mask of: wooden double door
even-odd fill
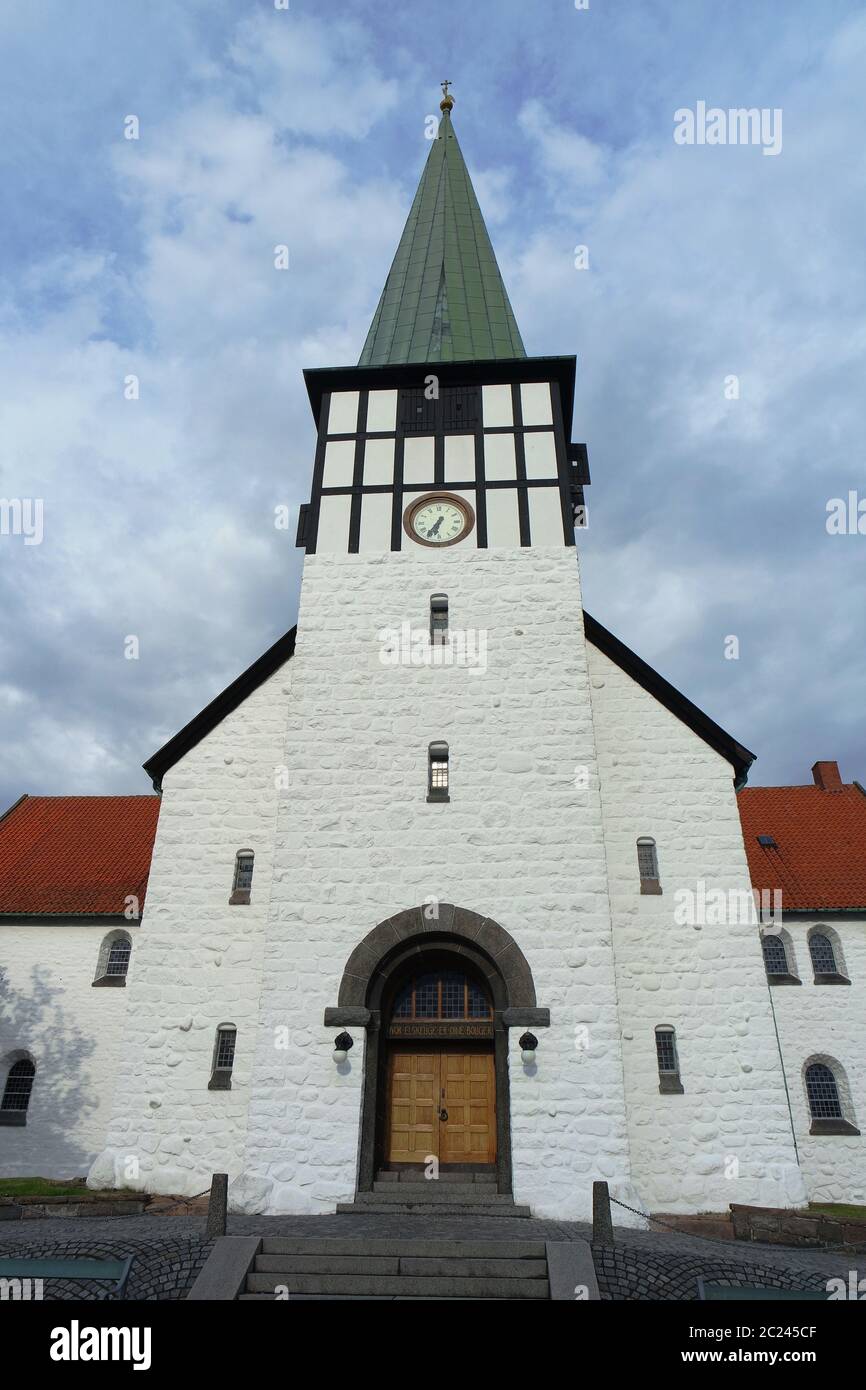
[[[496,1160],[496,1124],[494,1059],[492,1050],[481,1049],[396,1047],[392,1046],[388,1068],[388,1104],[385,1152],[388,1163],[423,1163],[432,1155],[442,1164],[493,1164]]]

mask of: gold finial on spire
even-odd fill
[[[445,80],[440,84],[442,88],[444,95],[443,99],[440,103],[440,109],[444,112],[450,112],[454,105],[454,99],[448,90],[451,85],[451,80]]]

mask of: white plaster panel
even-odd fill
[[[527,479],[553,478],[558,475],[554,436],[553,431],[547,432],[530,432],[524,434],[524,449]]]
[[[474,439],[472,435],[463,434],[446,436],[444,442],[444,473],[446,483],[475,480],[475,452]]]
[[[560,494],[558,487],[537,487],[528,489],[530,521],[530,537],[533,546],[548,546],[565,545]]]
[[[424,484],[433,485],[434,473],[434,441],[432,436],[407,437],[404,442],[404,468],[403,475],[405,483]]]
[[[485,428],[513,426],[512,392],[510,384],[497,384],[482,386],[482,398],[483,424]]]
[[[363,480],[366,485],[383,484],[392,485],[394,481],[394,457],[395,443],[393,439],[366,440],[363,468]]]
[[[353,484],[354,472],[355,440],[338,440],[328,442],[325,447],[325,453],[323,473],[323,486],[327,488],[349,486]]]
[[[515,548],[520,546],[520,536],[517,488],[489,489],[486,494],[487,512],[487,535],[489,548]]]
[[[368,393],[367,432],[386,431],[394,431],[396,427],[396,414],[398,394],[396,389],[373,390]]]
[[[552,410],[550,388],[549,382],[521,383],[521,402],[523,421],[524,425],[547,425],[552,424]]]
[[[351,503],[351,495],[337,495],[335,496],[323,496],[321,500],[317,540],[317,549],[324,552],[333,552],[344,553],[348,550]]]
[[[357,424],[359,397],[359,391],[332,392],[328,420],[328,434],[354,433],[357,429]]]
[[[513,434],[502,434],[498,435],[485,435],[484,440],[485,472],[486,479],[492,481],[509,481],[516,478],[515,444]]]
[[[362,551],[390,551],[391,547],[392,493],[365,494],[362,500],[359,546]]]

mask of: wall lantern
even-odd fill
[[[538,1045],[538,1039],[530,1032],[526,1032],[519,1038],[519,1045],[521,1049],[521,1059],[523,1063],[528,1065],[534,1063],[536,1056],[536,1049]]]
[[[339,1065],[347,1060],[348,1051],[353,1047],[353,1038],[346,1032],[342,1032],[336,1036],[334,1044],[334,1052],[333,1054],[334,1062]]]

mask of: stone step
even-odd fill
[[[380,1194],[366,1194],[371,1200],[360,1204],[348,1203],[337,1204],[336,1214],[367,1215],[412,1215],[461,1216],[529,1218],[531,1213],[529,1205],[511,1205],[511,1199],[499,1206],[494,1202],[477,1199],[473,1202],[460,1203],[415,1201],[407,1195],[401,1202],[379,1200]]]
[[[288,1256],[332,1255],[342,1257],[449,1258],[471,1259],[536,1260],[546,1258],[545,1242],[536,1240],[490,1239],[454,1240],[392,1237],[305,1237],[263,1237],[261,1255]]]
[[[362,1294],[307,1294],[292,1292],[289,1302],[308,1301],[503,1301],[486,1298],[471,1298],[467,1296],[456,1295],[452,1297],[441,1295],[384,1295]],[[238,1296],[238,1301],[263,1301],[274,1302],[274,1296],[269,1293],[246,1293]]]
[[[388,1202],[403,1203],[407,1202],[437,1204],[444,1202],[451,1204],[470,1203],[490,1203],[500,1205],[514,1203],[511,1194],[502,1194],[484,1187],[462,1186],[450,1184],[442,1189],[431,1183],[423,1187],[419,1185],[387,1184],[377,1185],[373,1193],[365,1192],[356,1194],[355,1202],[362,1205],[371,1202],[379,1203]]]
[[[254,1273],[272,1274],[291,1287],[297,1275],[354,1274],[360,1276],[393,1275],[446,1277],[450,1279],[477,1278],[522,1279],[547,1279],[547,1259],[471,1258],[461,1254],[448,1257],[382,1256],[318,1255],[282,1255],[262,1254],[255,1258]]]
[[[440,1169],[438,1179],[429,1179],[423,1170],[401,1170],[397,1171],[381,1170],[376,1173],[375,1183],[425,1183],[432,1182],[445,1183],[491,1185],[496,1187],[497,1177],[494,1171],[476,1172],[454,1172]]]
[[[485,1200],[490,1196],[511,1194],[499,1194],[494,1183],[464,1183],[448,1182],[443,1184],[434,1180],[428,1182],[394,1183],[376,1180],[373,1185],[373,1191],[402,1199],[434,1193],[447,1195],[466,1194],[473,1196],[477,1200]]]
[[[534,1278],[460,1278],[435,1276],[318,1274],[292,1275],[290,1293],[340,1295],[409,1296],[443,1298],[494,1298],[549,1299],[548,1279]],[[273,1294],[288,1282],[277,1274],[253,1272],[247,1276],[247,1294]]]

